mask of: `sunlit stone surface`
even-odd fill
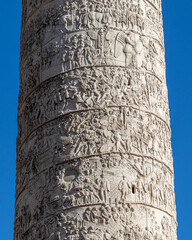
[[[98,0],[23,0],[20,65],[20,86],[18,116],[17,162],[15,228],[14,240],[164,240],[176,240],[176,217],[173,168],[169,112],[165,74],[164,45],[161,4],[161,0]]]

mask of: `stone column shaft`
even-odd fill
[[[80,239],[109,240],[177,240],[176,231],[177,227],[174,188],[174,180],[169,111],[165,71],[164,42],[162,23],[162,13],[160,0],[45,0],[23,0],[20,64],[20,85],[18,115],[17,161],[15,216],[15,229],[14,240],[75,240]]]

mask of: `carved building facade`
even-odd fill
[[[169,111],[165,73],[164,42],[162,22],[161,0],[23,0],[20,64],[20,85],[18,115],[17,162],[14,240],[78,240],[177,240],[176,231],[177,227],[174,188],[174,180]]]

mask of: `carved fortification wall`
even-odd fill
[[[165,74],[164,41],[162,23],[161,0],[23,0],[20,65],[20,86],[18,116],[17,162],[15,228],[14,240],[117,240],[177,240],[176,231],[177,226],[174,191],[174,183],[169,112]]]

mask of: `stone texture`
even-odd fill
[[[176,230],[177,228],[174,189],[174,180],[171,143],[171,135],[165,71],[164,46],[161,5],[161,0],[70,0],[23,0],[20,65],[20,86],[18,116],[17,161],[15,216],[15,229],[14,240],[78,240],[177,240]]]

